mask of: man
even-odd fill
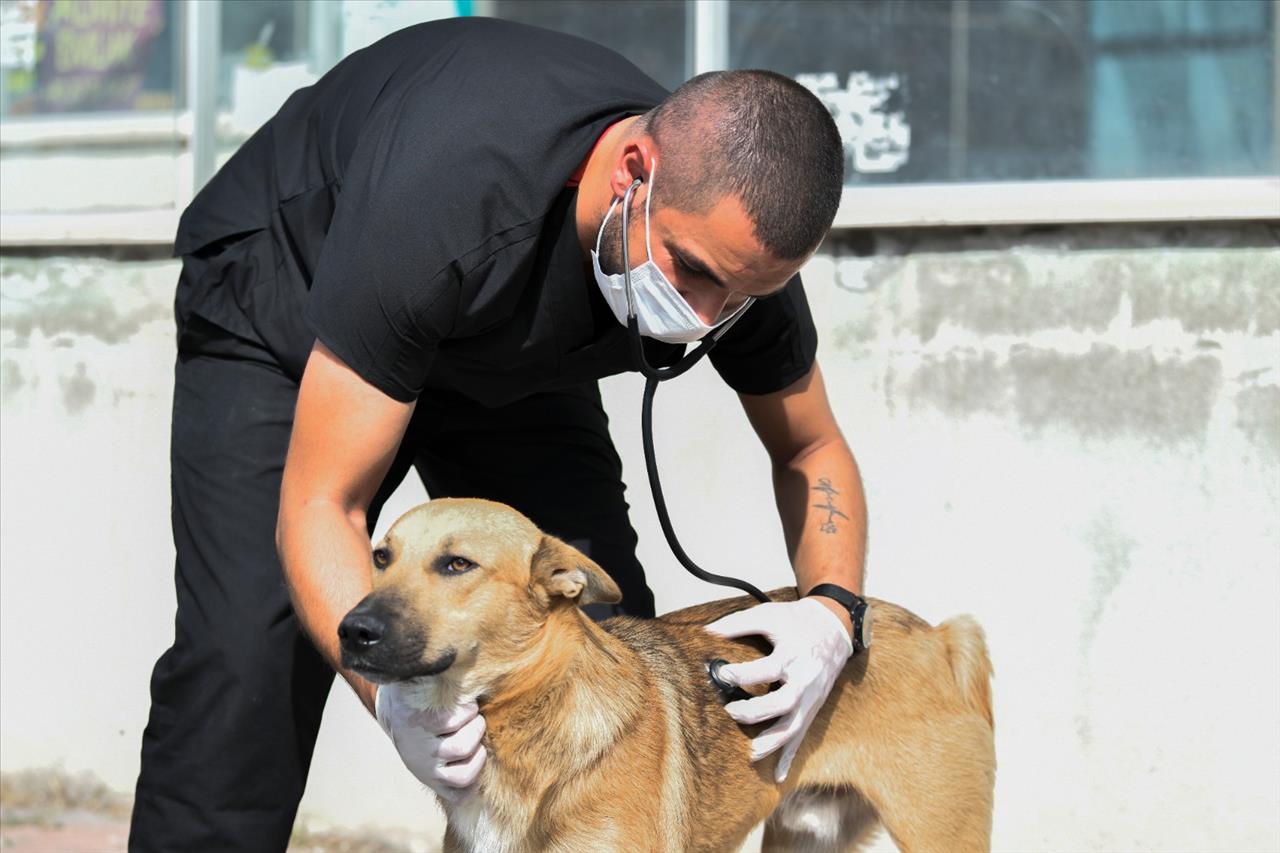
[[[413,465],[432,496],[477,496],[510,503],[542,527],[588,552],[619,582],[625,613],[653,615],[653,599],[636,559],[620,473],[594,380],[633,367],[618,309],[616,279],[628,263],[647,290],[639,305],[650,363],[670,363],[690,341],[742,311],[711,357],[773,458],[780,516],[802,593],[823,581],[860,591],[865,513],[856,465],[833,420],[814,358],[816,336],[796,271],[814,251],[834,216],[842,180],[840,141],[829,116],[812,94],[780,76],[751,71],[702,76],[669,95],[617,54],[575,38],[498,21],[459,19],[407,28],[348,58],[315,85],[299,92],[221,170],[182,216],[176,247],[184,262],[176,305],[179,334],[172,454],[178,612],[174,643],[155,667],[130,843],[134,850],[284,849],[303,787],[327,691],[337,669],[388,731],[410,770],[444,797],[462,796],[483,765],[483,718],[473,704],[415,723],[392,688],[381,689],[340,668],[336,625],[370,588],[369,534],[384,500]],[[785,682],[770,695],[729,707],[740,721],[780,720],[754,744],[757,758],[783,747],[781,773],[851,649],[849,615],[836,601],[819,596],[754,609],[716,626],[726,634],[766,633],[774,654],[724,673],[737,683]],[[630,258],[622,258],[618,200],[638,181],[630,212]]]

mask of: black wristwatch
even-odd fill
[[[871,638],[870,624],[865,620],[868,604],[862,597],[840,586],[829,583],[820,583],[808,591],[804,597],[821,596],[829,598],[837,602],[849,612],[852,624],[853,653],[855,654],[869,647]]]

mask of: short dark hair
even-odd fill
[[[784,75],[762,70],[738,70],[703,73],[687,81],[644,117],[643,130],[656,139],[664,174],[655,204],[668,204],[687,212],[704,212],[729,193],[738,196],[754,225],[756,239],[771,253],[782,260],[796,259],[816,247],[832,224],[842,191],[844,158],[841,138],[829,111],[813,93]]]

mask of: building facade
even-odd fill
[[[470,13],[506,17],[587,36],[619,50],[669,88],[706,69],[764,66],[796,77],[829,105],[846,145],[846,191],[834,231],[804,273],[830,396],[865,477],[872,523],[867,592],[903,604],[931,621],[970,611],[986,628],[996,668],[997,850],[1275,850],[1280,833],[1280,395],[1280,4],[1272,0],[996,0],[827,2],[511,0],[3,0],[0,4],[0,583],[0,770],[50,765],[90,770],[121,791],[132,788],[152,662],[173,638],[167,447],[177,262],[168,257],[177,216],[205,179],[293,91],[382,34],[419,21]],[[788,572],[764,459],[731,395],[707,367],[663,388],[656,415],[657,444],[672,512],[694,560],[763,585],[784,583]],[[302,815],[313,824],[403,826],[436,844],[439,817],[342,684],[332,695]],[[642,473],[639,378],[621,375],[602,384],[660,611],[722,594],[685,576],[667,552]],[[408,483],[385,512],[383,526],[424,494]]]

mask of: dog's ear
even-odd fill
[[[552,600],[559,596],[572,601],[579,605],[598,603],[614,603],[622,600],[621,592],[613,580],[593,561],[579,550],[552,536],[544,535],[532,559],[531,572],[531,582],[545,591]]]

